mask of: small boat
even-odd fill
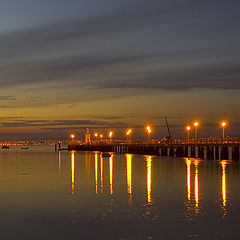
[[[2,149],[9,149],[11,147],[7,146],[3,145],[5,146],[2,146]]]
[[[28,147],[21,147],[21,149],[28,149]]]
[[[100,155],[103,157],[111,157],[112,155],[112,154],[108,152],[104,152]]]

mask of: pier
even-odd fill
[[[68,150],[87,151],[94,151],[109,152],[124,153],[137,154],[152,155],[170,157],[183,157],[196,158],[218,160],[240,160],[240,138],[229,138],[225,139],[215,138],[204,138],[202,139],[198,139],[184,140],[179,139],[169,140],[155,140],[148,142],[119,141],[113,141],[84,143],[80,143],[70,142],[68,146]]]

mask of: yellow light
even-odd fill
[[[100,134],[100,138],[102,139],[103,138],[103,134]]]
[[[112,154],[110,158],[109,156],[109,177],[110,191],[111,196],[113,193],[113,156]]]
[[[127,132],[126,135],[129,135],[130,133],[131,132]]]
[[[75,153],[74,150],[71,154],[71,175],[72,189],[72,196],[74,193],[74,189],[75,185],[74,187],[75,181]]]
[[[199,123],[200,122],[195,121],[194,124],[195,127],[198,127]]]
[[[225,208],[227,199],[226,188],[226,165],[227,165],[226,161],[221,161],[222,171],[222,200],[223,208]]]
[[[99,154],[95,153],[95,191],[97,195],[98,193],[98,155]]]
[[[195,190],[195,201],[196,213],[198,213],[199,209],[198,211],[199,201],[199,189],[198,174],[198,167],[199,161],[197,160],[194,161],[195,169],[195,179],[194,183],[196,184],[194,184]]]
[[[94,136],[97,137],[98,137],[98,133],[95,133]]]
[[[76,137],[74,136],[76,135],[72,134],[71,133],[70,138],[74,139]]]
[[[226,122],[222,122],[221,124],[223,128],[224,127],[227,125]]]
[[[188,126],[186,128],[189,132],[191,128],[192,127]]]
[[[103,159],[101,155],[100,162],[100,175],[101,189],[101,193],[103,193]]]
[[[132,197],[132,154],[126,154],[126,159],[127,175],[127,191],[129,195],[129,201],[131,201]]]
[[[109,137],[111,138],[113,134],[113,132],[111,130],[109,133]]]
[[[151,179],[152,181],[151,177],[151,173],[152,175],[151,170],[152,158],[151,156],[147,156],[147,160],[146,158],[147,164],[147,198],[148,204],[151,204],[151,186],[152,184]]]
[[[131,133],[132,131],[133,130],[129,129],[128,132]]]
[[[190,200],[191,196],[191,160],[188,158],[186,158],[187,172],[187,192],[188,200]]]
[[[151,128],[152,127],[148,126],[146,127],[147,131],[151,129]]]
[[[148,129],[148,133],[151,133],[151,129]]]

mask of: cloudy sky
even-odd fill
[[[216,136],[221,134],[218,124],[221,119],[229,120],[228,135],[240,136],[240,115],[239,111],[240,89],[240,16],[239,12],[240,4],[239,0],[117,0],[70,0],[0,0],[0,112],[0,131],[1,139],[45,138],[66,138],[71,131],[75,131],[80,137],[87,127],[94,131],[107,132],[108,128],[115,129],[118,138],[125,128],[132,127],[138,137],[144,136],[144,125],[150,123],[153,127],[153,133],[155,138],[167,135],[164,118],[166,114],[174,136],[185,136],[184,125],[198,119],[201,123],[200,135],[205,136],[209,135]]]

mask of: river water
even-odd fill
[[[140,155],[122,154],[114,154],[110,157],[104,158],[97,152],[54,152],[53,147],[30,147],[26,150],[19,147],[12,147],[8,150],[0,150],[0,239],[89,239],[93,240],[154,239],[172,240],[185,239],[240,239],[238,228],[240,220],[240,167],[239,162],[229,161],[219,161],[184,158],[172,158]]]

